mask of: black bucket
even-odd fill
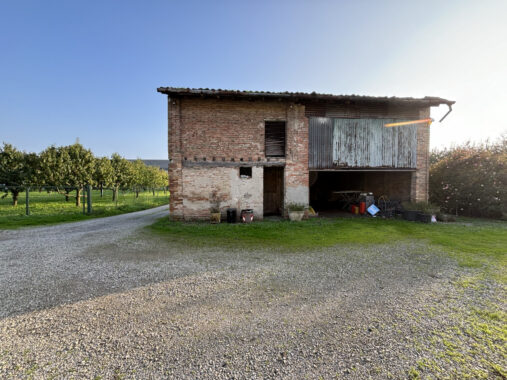
[[[403,218],[408,221],[416,221],[418,218],[419,211],[410,210],[407,210],[403,211]]]
[[[417,221],[425,223],[431,223],[432,218],[432,214],[418,213],[417,217]]]
[[[236,223],[237,217],[237,212],[235,208],[228,208],[227,211],[227,223]]]

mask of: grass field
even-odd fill
[[[82,205],[78,208],[75,204],[75,192],[71,193],[67,203],[64,196],[55,192],[37,191],[31,191],[29,194],[30,216],[25,216],[25,193],[20,193],[17,207],[12,207],[12,196],[0,200],[0,229],[15,228],[26,226],[33,226],[60,223],[114,215],[142,210],[163,205],[169,203],[169,192],[155,191],[155,197],[151,191],[140,192],[137,199],[135,193],[120,191],[117,203],[112,201],[112,190],[105,190],[102,198],[99,191],[95,189],[92,193],[92,215],[84,215]]]
[[[505,358],[507,337],[507,313],[505,309],[507,277],[507,222],[473,219],[462,219],[455,223],[424,224],[399,220],[388,220],[365,218],[314,219],[301,222],[269,221],[246,224],[220,224],[172,222],[165,218],[147,228],[173,243],[201,247],[210,246],[251,250],[257,248],[268,251],[274,256],[288,254],[299,251],[310,255],[322,252],[324,247],[339,246],[354,247],[360,253],[363,246],[386,245],[383,251],[395,250],[398,244],[421,241],[423,250],[450,257],[458,263],[457,277],[448,280],[456,293],[450,299],[456,298],[453,305],[428,304],[409,317],[416,321],[416,327],[422,321],[432,327],[419,338],[412,331],[409,339],[417,350],[418,359],[416,365],[407,370],[408,379],[437,378],[507,378],[507,372],[499,356]],[[371,266],[379,265],[382,261],[371,256]],[[449,375],[449,368],[441,363],[447,363],[451,366],[453,375]],[[341,250],[331,249],[330,254],[340,254]]]
[[[368,218],[313,219],[301,222],[275,221],[268,221],[249,224],[217,224],[172,222],[167,219],[160,220],[150,227],[152,231],[172,241],[198,246],[211,246],[256,248],[254,247],[282,250],[309,250],[321,247],[328,247],[340,244],[383,244],[416,239],[426,241],[431,244],[440,247],[458,260],[461,265],[471,267],[487,267],[505,281],[507,277],[505,270],[507,266],[507,223],[474,219],[467,219],[457,223],[443,224],[426,224],[396,220],[387,220]]]

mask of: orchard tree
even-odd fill
[[[93,176],[94,182],[99,186],[100,190],[100,196],[103,197],[103,187],[112,187],[114,184],[115,176],[115,172],[112,163],[110,159],[106,157],[102,157],[95,160],[95,168]]]
[[[159,188],[163,187],[165,189],[168,185],[168,172],[165,170],[155,167],[149,167],[148,170],[149,184],[148,186],[152,188],[153,195],[155,195],[155,188]]]
[[[150,178],[148,168],[145,164],[141,159],[137,159],[137,160],[133,162],[129,162],[132,168],[131,175],[131,182],[134,187],[137,199],[139,195],[139,191],[143,188],[150,187],[149,182]]]
[[[58,193],[60,193],[60,188],[64,190],[65,200],[69,202],[69,193],[74,189],[66,184],[66,179],[69,174],[69,167],[68,163],[69,159],[67,150],[63,147],[50,146],[43,151],[40,155],[39,178],[39,184],[45,186],[52,186],[56,187]]]
[[[113,201],[116,201],[118,197],[118,189],[130,186],[132,183],[133,175],[133,171],[131,163],[116,153],[114,153],[111,158],[111,163],[114,171],[113,178],[113,190],[114,188],[113,197]]]
[[[80,192],[83,187],[88,184],[93,185],[93,176],[95,159],[92,152],[90,150],[86,149],[79,143],[75,143],[75,144],[63,147],[66,159],[65,163],[67,175],[64,179],[65,186],[75,187],[76,191],[76,206],[80,206]]]
[[[4,186],[5,197],[9,192],[12,194],[13,202],[13,206],[17,206],[19,194],[25,187],[29,185],[30,181],[36,170],[37,162],[37,157],[33,154],[29,154],[19,151],[11,145],[4,143],[3,147],[0,150],[0,184]]]

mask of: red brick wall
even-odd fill
[[[287,111],[287,141],[285,175],[285,204],[290,203],[298,203],[307,205],[309,202],[309,181],[308,158],[308,120],[305,116],[305,108],[303,105],[289,104]]]
[[[169,167],[170,212],[171,218],[176,220],[183,219],[183,201],[182,178],[182,166],[181,143],[181,114],[180,99],[172,99],[168,97],[168,145]]]
[[[308,120],[305,116],[305,105],[273,100],[239,100],[200,98],[169,98],[169,167],[171,200],[170,204],[171,218],[182,219],[205,217],[209,211],[209,191],[211,187],[223,188],[221,181],[228,181],[226,173],[220,170],[220,175],[213,176],[214,170],[194,170],[187,167],[190,162],[197,168],[204,163],[219,166],[221,162],[234,165],[251,161],[260,167],[268,161],[264,154],[264,121],[269,120],[286,120],[286,158],[279,160],[285,163],[284,203],[309,203],[308,140]],[[428,192],[429,140],[429,128],[422,124],[418,129],[417,171],[411,176],[410,195],[412,200],[427,200]],[[251,180],[252,188],[246,183],[240,186],[244,194],[237,194],[243,206],[250,195],[257,199],[254,203],[259,213],[262,208],[258,198],[262,193],[262,182]],[[185,193],[185,184],[192,184],[192,195]],[[420,112],[420,118],[429,117],[429,108]],[[205,184],[201,192],[195,184]],[[202,176],[208,176],[204,182]],[[262,178],[262,171],[257,174]]]
[[[245,161],[249,158],[256,160],[264,158],[264,120],[286,120],[286,103],[275,101],[258,101],[187,98],[181,100],[182,150],[182,155],[193,160],[196,156],[200,161],[204,158],[210,162],[214,156],[218,161],[224,159],[230,162],[232,157],[238,162],[242,157]]]
[[[223,162],[228,165],[252,162],[259,167],[268,162],[264,150],[265,120],[279,120],[286,121],[286,159],[268,159],[271,163],[276,160],[286,163],[285,203],[298,201],[304,203],[308,203],[308,123],[304,113],[304,106],[273,100],[260,101],[199,98],[169,99],[169,168],[171,199],[170,211],[173,219],[184,219],[205,218],[209,211],[209,189],[213,187],[220,189],[229,188],[240,188],[243,194],[236,194],[231,190],[232,196],[238,199],[238,206],[255,208],[262,215],[262,183],[255,179],[244,183],[224,186],[223,181],[229,181],[224,173],[230,173],[230,169],[224,170],[204,169],[207,164],[219,166]],[[262,180],[262,171],[255,170],[257,176]],[[198,186],[204,187],[200,193]],[[203,170],[197,169],[202,164]],[[232,203],[224,200],[224,204]],[[259,191],[261,198],[259,205]]]
[[[422,201],[428,201],[429,181],[429,157],[430,135],[430,127],[426,124],[420,124],[417,128],[417,170],[412,174],[411,189],[411,200],[419,202]],[[430,108],[427,108],[420,111],[419,115],[419,119],[430,118]]]

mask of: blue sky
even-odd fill
[[[433,123],[431,137],[431,146],[445,146],[457,142],[497,137],[507,129],[504,109],[507,103],[507,26],[503,19],[507,13],[507,1],[216,1],[42,1],[0,1],[0,141],[9,142],[24,150],[38,152],[51,144],[71,144],[77,139],[100,156],[117,152],[129,158],[167,158],[167,112],[165,96],[155,92],[158,86],[199,87],[279,91],[311,91],[342,94],[405,96],[441,96],[457,101],[454,111],[442,124]],[[443,106],[432,113],[436,119],[446,111]]]

